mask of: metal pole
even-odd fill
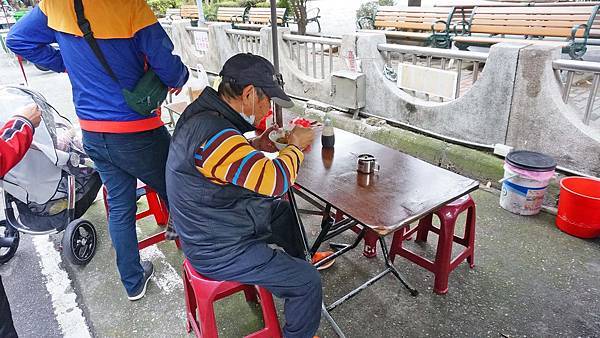
[[[198,14],[199,16],[198,21],[199,25],[201,25],[205,23],[205,18],[203,10],[203,2],[202,0],[198,0],[196,1],[198,9]]]
[[[271,16],[272,37],[272,41],[273,63],[275,71],[276,76],[280,77],[279,58],[278,42],[277,25],[278,22],[277,17],[277,11],[276,13],[277,5],[276,0],[270,0]],[[275,105],[275,110],[274,114],[276,125],[283,126],[282,108],[278,105]]]
[[[595,73],[593,77],[592,87],[591,90],[590,94],[588,98],[585,114],[583,120],[584,125],[589,125],[593,109],[595,99],[598,88],[600,81],[600,73]]]

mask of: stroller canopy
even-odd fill
[[[9,86],[0,87],[0,123],[4,124],[24,107],[32,103],[37,104],[42,112],[42,121],[35,132],[32,146],[25,156],[23,160],[8,173],[4,176],[4,189],[13,196],[24,203],[34,202],[42,205],[55,196],[61,179],[61,169],[69,160],[69,154],[56,149],[56,127],[54,115],[55,111],[46,101],[42,95],[26,88]]]

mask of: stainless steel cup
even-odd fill
[[[372,174],[375,172],[380,170],[380,166],[373,155],[367,154],[362,154],[358,156],[357,171],[364,174]]]

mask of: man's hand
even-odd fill
[[[182,88],[176,88],[168,87],[168,92],[171,94],[173,94],[177,96],[182,90]]]
[[[293,130],[290,133],[288,137],[288,143],[297,147],[302,150],[306,149],[309,146],[313,143],[315,136],[314,130],[310,128],[306,128],[299,126],[295,126]]]
[[[34,128],[38,127],[41,121],[41,111],[37,105],[32,103],[22,108],[19,114],[17,115],[20,115],[26,118],[33,124]]]
[[[251,143],[254,148],[261,151],[270,152],[276,152],[278,151],[274,143],[269,139],[269,135],[273,130],[277,130],[279,126],[275,125],[267,129],[259,136],[253,139]]]

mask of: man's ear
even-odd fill
[[[254,86],[252,85],[248,85],[243,89],[242,96],[245,99],[251,99],[251,96],[254,90]]]

